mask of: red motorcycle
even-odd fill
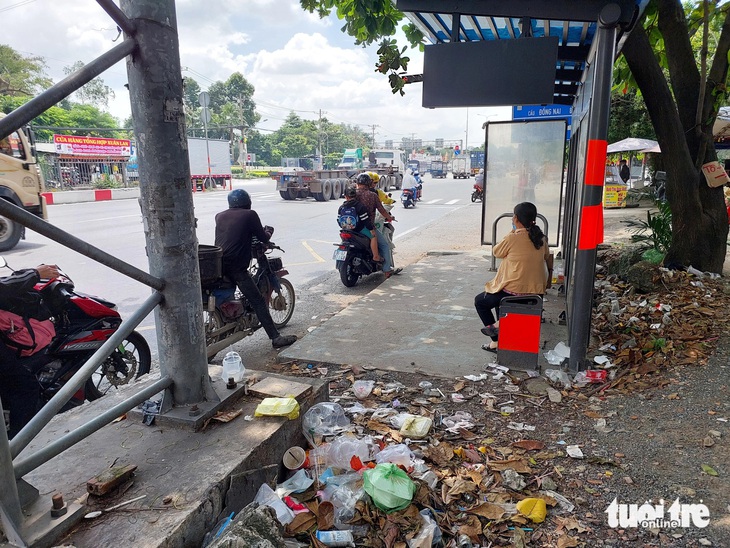
[[[48,402],[53,396],[116,331],[123,321],[113,302],[75,291],[74,282],[65,274],[59,270],[59,277],[49,280],[42,280],[34,288],[42,294],[44,306],[51,312],[56,334],[47,349],[23,359],[26,365],[35,375],[39,383],[41,404]],[[149,372],[151,367],[151,352],[148,344],[142,335],[133,330],[96,370],[62,410],[80,405],[86,400],[92,401],[106,394],[111,388],[127,384],[131,380]],[[7,266],[4,259],[0,258],[0,266]]]
[[[476,182],[473,186],[473,191],[471,197],[471,201],[475,203],[477,199],[478,200],[482,201],[483,199],[483,187],[477,183]]]

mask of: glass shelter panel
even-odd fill
[[[538,213],[544,216],[548,223],[547,237],[551,248],[560,244],[560,218],[564,179],[564,161],[566,150],[566,120],[539,120],[541,121],[489,123],[486,130],[485,191],[482,216],[482,244],[495,245],[512,229],[508,217],[500,220],[497,226],[496,240],[493,241],[493,224],[500,215],[512,212],[515,205],[521,202],[531,202],[536,205]],[[537,220],[543,230],[542,222]]]

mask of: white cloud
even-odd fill
[[[403,137],[458,139],[466,136],[466,109],[430,110],[421,108],[421,84],[407,85],[405,98],[391,93],[386,77],[374,72],[377,46],[360,47],[340,30],[343,23],[333,16],[323,19],[303,11],[298,0],[177,0],[176,5],[180,42],[181,65],[191,70],[182,73],[191,76],[205,89],[214,81],[227,79],[233,72],[240,71],[256,88],[255,98],[268,128],[276,128],[292,109],[304,118],[317,118],[320,110],[332,121],[359,125],[370,133],[376,124],[376,140],[390,138],[398,141]],[[48,65],[48,74],[57,81],[64,77],[63,68],[78,60],[89,62],[119,43],[115,24],[95,2],[58,2],[54,0],[37,0],[3,12],[3,30],[0,41],[27,55],[44,56]],[[130,111],[125,67],[122,61],[101,76],[115,91],[116,97],[110,104],[111,113],[121,120],[128,117]],[[494,109],[470,109],[469,140],[471,144],[483,142],[481,123]],[[422,72],[422,53],[408,52],[412,60],[409,73]]]

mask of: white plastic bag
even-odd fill
[[[279,522],[283,525],[287,525],[293,520],[295,516],[291,509],[284,503],[268,485],[264,483],[260,487],[253,501],[263,506],[267,506],[273,509]]]
[[[376,456],[375,459],[377,463],[383,463],[387,462],[399,465],[402,465],[407,468],[410,468],[413,464],[415,457],[414,453],[404,444],[398,444],[389,446],[380,451]]]

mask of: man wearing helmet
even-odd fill
[[[293,344],[298,338],[293,335],[284,336],[280,334],[271,317],[267,305],[248,271],[252,256],[252,241],[254,237],[263,242],[268,242],[272,232],[264,229],[257,213],[251,209],[251,197],[244,189],[235,189],[228,194],[229,209],[216,214],[215,245],[223,249],[223,274],[233,279],[240,290],[252,306],[262,326],[271,340],[273,348],[279,348]]]
[[[357,194],[360,201],[366,208],[370,217],[370,221],[374,223],[375,219],[375,212],[379,211],[387,223],[396,220],[383,206],[381,201],[376,192],[371,190],[372,178],[366,173],[362,173],[356,178],[357,188]],[[393,273],[393,268],[390,250],[390,246],[386,238],[380,231],[376,230],[377,243],[380,256],[384,259],[383,270],[387,280]]]

